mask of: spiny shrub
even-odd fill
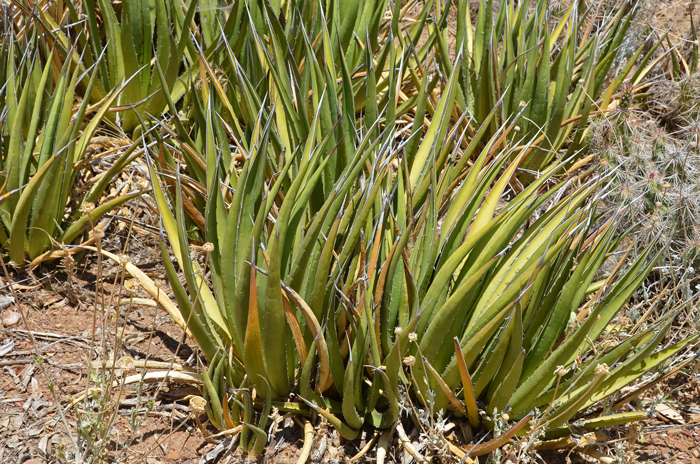
[[[690,28],[683,46],[674,47],[666,34],[660,42],[669,47],[665,52],[658,51],[654,60],[662,65],[655,72],[654,82],[648,95],[640,94],[632,86],[624,85],[617,105],[595,119],[591,129],[590,146],[594,155],[598,157],[601,174],[611,177],[607,207],[612,209],[623,208],[621,219],[625,227],[635,227],[637,231],[634,247],[639,250],[650,246],[661,252],[657,272],[644,284],[635,299],[642,303],[653,300],[658,315],[661,309],[683,304],[688,308],[681,319],[688,313],[697,325],[698,282],[700,263],[700,121],[700,75],[698,71],[700,50],[695,25],[691,14]],[[649,309],[638,303],[630,314],[635,322]]]

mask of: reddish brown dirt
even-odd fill
[[[95,274],[79,267],[69,284],[65,275],[40,274],[20,277],[31,279],[16,290],[19,301],[2,312],[3,319],[11,312],[24,314],[26,321],[0,329],[0,346],[14,345],[11,350],[0,358],[0,462],[19,462],[29,454],[41,456],[36,447],[56,457],[62,447],[70,447],[70,440],[65,433],[56,403],[57,399],[73,435],[77,436],[77,415],[69,400],[84,394],[87,384],[85,365],[90,351],[93,326]],[[126,403],[115,409],[119,388],[111,389],[112,397],[106,408],[108,413],[95,416],[97,421],[107,422],[114,421],[110,440],[106,445],[105,456],[117,457],[128,442],[127,462],[162,462],[196,462],[207,447],[193,421],[182,422],[188,415],[186,402],[176,401],[177,393],[191,387],[167,384],[158,391],[157,384],[146,384],[143,389],[144,401],[136,411],[139,425],[135,433],[130,433],[129,418],[136,405],[136,392],[134,387],[124,387],[122,398]],[[125,335],[118,357],[129,356],[136,360],[147,359],[158,361],[186,363],[193,349],[185,344],[175,353],[183,333],[164,312],[148,307],[133,307],[126,318],[127,306],[120,306],[118,325]],[[106,338],[101,337],[103,313],[98,312],[93,359],[104,359],[103,340],[108,354],[113,351],[115,313],[113,309],[106,317]],[[108,383],[109,376],[94,372],[89,388]],[[153,410],[146,415],[145,401],[155,399]],[[41,368],[33,361],[38,350],[44,361]],[[116,272],[117,267],[107,264],[103,267],[105,274]],[[34,333],[35,343],[31,343],[26,334],[27,327]],[[107,302],[111,297],[110,284],[105,284]],[[164,280],[156,278],[156,283],[165,289]],[[49,382],[53,382],[55,398],[50,391]],[[94,262],[87,260],[88,268],[94,267]],[[149,267],[147,263],[141,263],[144,270]],[[20,276],[14,275],[12,280],[19,281]],[[83,421],[92,415],[83,414]]]
[[[121,284],[120,266],[107,260],[102,263],[102,285],[98,286],[96,252],[79,259],[71,276],[59,263],[40,268],[35,273],[11,271],[9,277],[0,277],[0,297],[13,296],[7,281],[13,282],[15,303],[0,311],[0,463],[63,463],[64,450],[74,449],[61,416],[62,414],[74,440],[88,438],[91,433],[101,434],[100,425],[89,431],[86,423],[112,424],[102,452],[99,446],[86,446],[92,451],[86,455],[87,462],[168,463],[197,463],[219,443],[221,439],[205,440],[188,406],[188,395],[202,395],[197,387],[181,384],[144,383],[140,395],[135,385],[120,386],[118,380],[107,398],[99,392],[110,383],[110,373],[94,369],[88,383],[86,366],[89,361],[104,360],[114,352],[116,328],[122,336],[116,359],[127,356],[137,362],[145,360],[179,364],[197,369],[199,361],[195,344],[183,337],[183,332],[162,309],[146,306],[128,306],[128,294]],[[170,291],[160,259],[156,237],[136,229],[129,238],[128,254],[131,262],[148,275],[165,294]],[[296,462],[303,440],[302,429],[290,419],[282,422],[265,462]],[[124,250],[128,228],[116,226],[108,235],[103,248],[117,254]],[[106,312],[95,311],[95,293],[98,288],[103,288]],[[71,402],[83,394],[90,388],[90,403],[79,401],[75,407]],[[243,460],[239,452],[228,457],[230,463]],[[144,290],[139,289],[133,297],[151,298]],[[217,431],[206,428],[206,415],[201,417],[207,435]],[[34,336],[34,343],[28,338],[27,327]],[[92,343],[93,319],[95,319],[95,337]],[[12,321],[13,316],[22,316],[18,322]],[[34,361],[41,356],[41,366]],[[99,453],[104,462],[95,458]],[[131,284],[127,275],[126,286]]]
[[[679,463],[683,462],[696,464],[700,463],[700,437],[695,427],[676,427],[670,428],[665,431],[659,430],[648,431],[640,442],[637,451],[637,459],[641,462],[647,461],[658,462]]]

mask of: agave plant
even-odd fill
[[[65,2],[65,10],[19,7],[27,26],[2,44],[5,109],[3,241],[15,263],[40,255],[53,240],[69,244],[98,216],[138,194],[122,196],[82,217],[81,203],[97,201],[112,176],[137,155],[136,146],[148,151],[153,187],[171,249],[161,241],[162,258],[184,321],[208,363],[203,382],[209,418],[217,428],[241,428],[242,448],[258,455],[266,444],[265,429],[272,405],[286,411],[317,411],[349,439],[364,425],[392,427],[408,403],[420,405],[430,415],[463,415],[478,432],[494,428],[499,412],[515,422],[505,435],[463,452],[486,454],[516,433],[535,432],[558,438],[576,427],[590,428],[642,419],[645,412],[623,413],[593,407],[675,356],[690,340],[658,350],[675,312],[655,324],[617,333],[612,322],[656,261],[650,250],[606,273],[603,266],[627,234],[619,234],[617,217],[597,213],[605,178],[580,186],[566,180],[565,169],[579,157],[591,113],[614,105],[621,84],[639,86],[652,65],[654,48],[642,57],[644,46],[627,55],[623,45],[635,11],[622,10],[610,18],[578,1],[553,22],[544,0],[529,9],[529,2],[504,1],[494,16],[491,0],[481,2],[475,27],[466,0],[457,2],[457,47],[447,46],[449,4],[429,1],[408,28],[403,20],[414,4],[395,3],[389,20],[384,17],[390,3],[382,0],[331,2],[235,2],[227,8],[212,0],[109,3]],[[68,202],[80,168],[87,163],[86,148],[101,123],[131,134],[135,142],[82,200]],[[169,255],[171,250],[185,279],[182,285]],[[625,58],[628,63],[613,74],[613,63]],[[204,251],[204,260],[196,259],[191,243]],[[20,43],[36,53],[19,56]]]
[[[621,8],[609,14],[603,12],[598,30],[590,19],[601,13],[597,1],[590,4],[575,1],[554,21],[547,1],[538,0],[533,9],[529,2],[502,2],[494,19],[491,0],[481,0],[475,30],[472,25],[467,0],[459,2],[457,20],[457,43],[462,44],[463,62],[457,99],[458,107],[475,116],[475,126],[489,124],[491,134],[517,114],[521,114],[520,129],[529,137],[539,137],[539,148],[523,164],[523,168],[534,171],[542,170],[564,147],[569,158],[583,147],[582,142],[590,117],[601,109],[605,110],[611,98],[625,81],[634,87],[640,86],[653,64],[654,52],[665,36],[644,54],[646,45],[630,46],[629,33],[637,7]],[[493,119],[486,120],[498,104],[500,108]],[[624,67],[617,64],[627,61]]]
[[[119,127],[129,134],[151,115],[159,116],[167,106],[163,83],[155,71],[156,65],[162,68],[168,90],[176,86],[178,78],[188,82],[197,71],[198,54],[190,34],[190,27],[198,2],[193,3],[186,14],[180,2],[160,1],[151,3],[138,1],[112,2],[105,0],[76,0],[39,8],[17,4],[17,16],[35,31],[44,37],[44,41],[54,49],[55,61],[64,63],[71,62],[81,72],[78,90],[79,96],[96,104],[119,88],[118,97],[113,103],[119,110]],[[200,28],[208,43],[212,36],[214,25],[203,21]],[[95,69],[94,83],[88,89],[89,69]],[[203,0],[207,6],[213,2]]]
[[[97,105],[91,105],[87,98],[75,107],[76,91],[85,77],[88,81],[84,91],[89,95],[95,85],[97,72],[95,67],[85,69],[68,61],[61,65],[56,53],[36,31],[28,26],[22,38],[10,31],[5,34],[2,47],[2,60],[6,65],[2,75],[4,143],[0,148],[1,187],[0,192],[0,245],[15,265],[22,266],[26,255],[32,260],[58,244],[70,244],[85,233],[93,221],[137,196],[137,191],[106,200],[87,215],[82,204],[99,202],[111,180],[124,166],[135,158],[135,145],[118,156],[100,179],[96,179],[81,195],[76,191],[83,174],[100,158],[88,156],[87,151],[98,128],[119,96],[123,85],[112,90]]]
[[[452,410],[478,429],[493,429],[495,413],[506,411],[516,423],[507,435],[537,429],[553,437],[570,433],[569,426],[594,427],[643,419],[645,412],[616,414],[588,409],[676,355],[690,340],[657,351],[675,313],[656,324],[621,334],[611,331],[611,323],[655,263],[649,251],[605,274],[602,266],[626,235],[618,232],[616,217],[602,217],[595,212],[604,178],[579,188],[558,179],[569,161],[532,160],[542,152],[542,133],[517,121],[534,119],[529,105],[504,107],[517,94],[499,93],[486,112],[466,111],[464,74],[471,81],[479,39],[451,62],[430,44],[440,42],[442,27],[428,28],[431,40],[418,52],[411,46],[427,22],[428,7],[408,34],[399,34],[400,7],[391,22],[366,23],[387,40],[374,43],[356,22],[339,20],[338,9],[299,2],[285,6],[234,4],[226,25],[235,17],[234,34],[219,37],[226,56],[215,62],[200,55],[200,83],[184,92],[188,111],[155,136],[151,172],[165,232],[186,282],[181,285],[164,240],[160,243],[166,270],[183,317],[208,363],[204,384],[210,421],[223,430],[242,426],[241,446],[258,455],[266,443],[265,428],[272,405],[287,411],[313,410],[327,418],[345,438],[355,438],[365,423],[382,429],[394,425],[410,397],[435,416]],[[545,11],[541,5],[530,19],[510,1],[493,31],[515,29],[508,41],[538,31],[532,45],[544,39],[545,59],[527,58],[543,67],[554,42],[565,45],[554,58],[555,75],[591,91],[601,85],[629,19],[621,14],[607,33],[605,61],[595,64],[596,40],[575,54],[578,24],[573,18],[552,33],[538,15]],[[575,96],[570,101],[558,95],[557,104],[576,108],[545,118],[558,139],[564,116],[575,114],[583,131],[591,102]],[[439,98],[434,98],[437,84],[421,61],[437,56],[449,67]],[[377,5],[348,2],[342,18],[376,18]],[[530,161],[542,169],[524,186],[516,181],[516,172]],[[503,440],[469,450],[472,455],[485,454]],[[192,241],[204,252],[204,261],[193,256]],[[513,77],[509,88],[533,88]],[[606,89],[608,104],[618,83]],[[481,26],[493,20],[482,12]],[[254,425],[255,404],[262,409]],[[516,67],[518,60],[498,58]],[[425,115],[432,121],[424,132]],[[538,420],[527,423],[538,409]]]
[[[670,55],[669,66],[669,74],[672,80],[679,80],[697,73],[700,60],[700,46],[697,33],[696,24],[693,18],[692,10],[689,10],[690,28],[687,44],[673,45],[670,39],[665,35],[661,40],[665,39],[669,49],[668,54]],[[682,96],[687,98],[687,95]]]
[[[645,43],[631,53],[622,45],[636,11],[622,9],[612,18],[603,15],[605,27],[595,28],[597,10],[574,1],[557,22],[550,24],[546,2],[540,0],[529,14],[529,2],[503,2],[495,18],[491,1],[481,3],[474,33],[466,2],[457,4],[457,57],[452,61],[444,36],[450,5],[434,20],[428,16],[434,5],[428,3],[411,27],[402,31],[399,26],[410,5],[396,7],[390,22],[371,12],[386,10],[386,3],[347,2],[340,13],[333,5],[317,9],[304,3],[288,5],[282,10],[273,5],[234,3],[228,16],[212,16],[210,21],[220,24],[218,41],[203,40],[188,78],[199,77],[195,86],[185,87],[183,78],[173,86],[164,67],[155,65],[152,74],[159,76],[174,124],[166,129],[187,146],[181,150],[191,177],[201,188],[209,183],[204,153],[207,103],[210,93],[215,96],[214,107],[221,115],[212,121],[215,132],[228,135],[236,143],[221,145],[221,177],[234,189],[231,157],[240,151],[248,152],[259,114],[275,115],[270,137],[276,157],[293,153],[309,137],[316,109],[320,117],[319,134],[324,134],[326,155],[335,149],[338,155],[331,158],[314,197],[314,212],[320,207],[315,197],[326,196],[365,132],[390,134],[398,122],[397,135],[405,143],[415,206],[422,206],[430,189],[431,171],[450,170],[450,183],[459,179],[460,170],[446,165],[449,151],[457,144],[472,157],[475,148],[507,127],[512,126],[503,136],[510,142],[529,139],[536,148],[524,159],[517,178],[526,185],[560,153],[572,163],[579,157],[592,113],[607,110],[624,81],[635,90],[644,85],[643,79],[659,59],[651,61],[660,42],[644,55]],[[185,196],[187,216],[203,232],[204,202]],[[175,170],[175,160],[165,154],[161,169]],[[612,64],[626,59],[628,63],[611,77]],[[211,88],[204,92],[193,91],[200,83],[211,82]],[[424,35],[428,38],[419,49],[413,45]],[[450,127],[457,126],[449,140],[445,138]]]
[[[235,195],[225,222],[215,229],[209,263],[212,271],[213,293],[188,251],[182,203],[176,204],[176,217],[164,213],[164,224],[186,276],[191,303],[172,266],[167,270],[181,308],[198,345],[211,363],[205,383],[211,421],[223,429],[240,423],[238,400],[252,387],[267,401],[289,401],[291,392],[329,419],[345,437],[354,438],[363,423],[386,428],[398,420],[403,386],[432,412],[453,408],[467,415],[475,428],[483,422],[476,405],[490,414],[505,410],[518,421],[537,408],[547,411],[542,420],[552,433],[566,433],[569,419],[651,370],[688,344],[688,340],[656,353],[673,316],[652,327],[639,329],[618,345],[586,344],[586,340],[598,340],[654,263],[643,253],[619,279],[617,272],[593,282],[608,254],[619,242],[613,220],[598,225],[592,200],[593,186],[567,194],[565,186],[541,192],[553,169],[514,198],[509,205],[493,217],[498,201],[518,162],[511,162],[500,177],[497,170],[512,151],[503,152],[494,162],[469,169],[464,183],[456,188],[454,198],[431,198],[420,213],[411,210],[407,170],[390,169],[396,152],[384,149],[370,171],[361,169],[372,151],[358,151],[352,164],[359,167],[344,173],[318,213],[295,227],[293,220],[309,210],[312,182],[322,177],[325,159],[308,144],[295,179],[279,204],[281,185],[288,179],[283,170],[274,182],[264,182],[262,151],[250,155],[238,180],[257,195]],[[641,420],[646,413],[605,416],[608,421]],[[516,237],[545,203],[545,212],[513,243]],[[435,222],[440,204],[445,209],[439,233]],[[156,187],[158,201],[165,206],[165,195]],[[498,182],[488,194],[486,190],[495,176]],[[295,409],[293,404],[277,404],[281,408]],[[437,253],[453,245],[451,254]],[[411,368],[401,369],[402,358]],[[553,381],[564,366],[560,381]]]

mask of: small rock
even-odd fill
[[[662,403],[656,406],[656,410],[666,422],[680,424],[684,424],[685,422],[682,415],[674,408],[666,404]]]
[[[167,453],[165,458],[166,458],[167,461],[178,461],[180,460],[180,456],[179,452],[175,451],[170,451],[172,452]]]
[[[697,449],[693,449],[692,452],[693,456],[697,457],[695,458],[700,458],[700,451]]]
[[[668,436],[674,436],[679,435],[683,432],[679,429],[672,429],[668,431]]]
[[[4,309],[9,307],[14,303],[14,299],[15,298],[2,295],[0,295],[0,309]]]
[[[3,325],[6,327],[10,327],[15,325],[19,323],[20,319],[20,315],[16,312],[12,311],[9,311],[4,315],[3,320]]]
[[[45,463],[40,460],[35,458],[32,458],[28,460],[23,462],[25,464],[43,464]]]

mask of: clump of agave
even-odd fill
[[[284,411],[321,414],[346,438],[355,439],[362,427],[391,428],[415,404],[425,417],[462,417],[485,444],[452,447],[456,454],[478,456],[494,450],[519,433],[556,438],[581,430],[644,419],[645,411],[617,412],[647,386],[619,399],[619,390],[672,359],[692,338],[659,349],[676,311],[650,325],[641,324],[610,342],[612,322],[659,258],[650,248],[606,273],[601,267],[631,230],[619,231],[619,214],[600,214],[602,177],[582,185],[566,180],[566,168],[580,159],[593,110],[615,104],[627,88],[638,89],[653,63],[643,44],[628,55],[623,43],[636,11],[626,7],[610,14],[576,0],[554,22],[544,1],[503,1],[496,12],[491,1],[481,1],[474,25],[466,0],[453,4],[430,0],[410,24],[403,21],[414,4],[381,0],[262,2],[235,1],[227,8],[212,0],[108,3],[67,2],[65,11],[24,12],[23,20],[50,39],[85,107],[98,103],[103,124],[117,127],[145,152],[162,221],[161,255],[183,319],[207,363],[203,387],[209,419],[216,428],[241,431],[240,446],[254,455],[263,452],[271,407]],[[457,13],[456,46],[451,49],[447,21],[453,7]],[[88,140],[99,119],[83,128],[76,122],[70,133]],[[59,121],[78,121],[65,108]],[[18,245],[10,250],[18,263],[23,251]],[[24,214],[41,217],[41,210],[24,208]],[[204,252],[205,260],[195,259],[192,247]],[[85,152],[78,150],[68,158],[78,162]],[[598,405],[605,399],[617,401],[602,410]],[[42,182],[37,170],[28,184]]]
[[[39,16],[23,15],[24,6],[12,11],[9,6],[3,6],[18,23],[7,22],[2,33],[0,76],[1,133],[0,157],[0,247],[15,265],[23,266],[27,257],[32,260],[40,258],[51,249],[64,248],[52,257],[64,257],[65,247],[82,238],[101,217],[139,195],[136,189],[126,190],[117,195],[108,194],[107,189],[115,176],[140,154],[136,144],[128,146],[123,150],[91,150],[100,145],[96,138],[107,124],[111,126],[115,123],[111,110],[118,106],[119,98],[131,82],[122,80],[106,90],[100,83],[100,63],[104,64],[103,57],[97,56],[91,61],[88,53],[80,53],[58,32],[59,38],[53,35],[55,24],[44,10]],[[84,205],[91,205],[88,214]]]
[[[323,8],[308,19],[293,8],[278,10],[269,4],[247,10],[237,3],[231,12],[238,35],[218,37],[226,54],[222,62],[200,61],[200,82],[186,91],[188,109],[151,151],[154,191],[162,213],[163,226],[187,282],[182,285],[164,244],[161,252],[183,316],[209,365],[204,379],[209,418],[217,428],[236,430],[242,426],[241,446],[255,455],[264,449],[268,416],[273,405],[283,411],[316,411],[348,438],[355,438],[363,426],[392,427],[410,404],[418,404],[428,415],[464,417],[479,434],[494,427],[496,414],[507,412],[510,421],[502,435],[481,446],[461,449],[474,456],[491,451],[518,433],[537,432],[550,439],[571,433],[571,427],[585,429],[644,419],[645,411],[617,413],[634,395],[602,411],[592,407],[672,358],[691,340],[658,349],[677,311],[651,325],[638,325],[617,344],[608,340],[615,317],[646,277],[658,257],[647,249],[621,273],[622,263],[607,274],[600,268],[627,234],[618,232],[618,215],[600,216],[599,179],[581,187],[559,180],[566,164],[576,161],[595,96],[603,106],[617,100],[624,80],[634,89],[647,71],[650,54],[633,74],[631,64],[613,81],[605,80],[631,19],[622,10],[605,29],[591,30],[585,12],[576,1],[554,28],[547,21],[544,1],[529,14],[527,3],[504,2],[495,17],[483,2],[474,32],[464,2],[459,2],[458,38],[464,45],[451,60],[444,42],[445,12],[439,11],[436,29],[428,21],[429,7],[405,34],[397,26],[402,14],[398,5],[392,21],[369,24],[384,41],[373,42],[362,24],[339,22],[336,10]],[[192,259],[190,242],[204,243],[205,262]],[[425,26],[430,40],[418,51],[412,47]],[[361,3],[346,3],[349,18],[360,16]],[[262,410],[254,423],[256,405]]]

